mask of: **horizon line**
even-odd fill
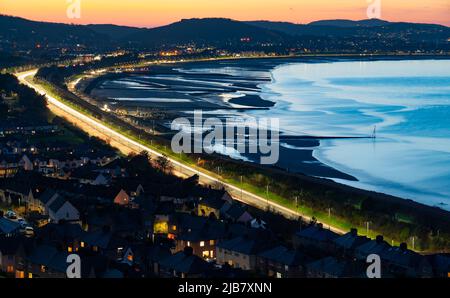
[[[176,21],[171,22],[160,25],[156,25],[152,27],[148,26],[130,25],[123,24],[117,23],[78,23],[57,21],[43,20],[39,20],[31,18],[28,18],[16,15],[12,15],[0,13],[0,16],[10,17],[23,19],[29,21],[46,23],[55,24],[60,24],[80,26],[99,25],[108,25],[141,29],[152,29],[166,26],[186,20],[191,20],[196,19],[200,20],[205,19],[223,19],[235,21],[240,22],[256,22],[258,21],[286,23],[297,25],[308,25],[312,23],[323,21],[351,21],[355,22],[371,20],[377,20],[384,21],[390,23],[407,23],[429,25],[437,25],[446,27],[450,27],[450,25],[443,24],[439,23],[429,23],[409,21],[392,21],[385,19],[370,18],[362,19],[339,18],[331,19],[320,19],[306,23],[297,23],[284,20],[255,19],[249,20],[240,20],[231,18],[223,17],[202,17],[182,18]]]

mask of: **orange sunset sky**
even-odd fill
[[[152,27],[167,24],[184,18],[203,17],[224,17],[239,20],[264,20],[287,21],[297,23],[306,23],[316,20],[341,18],[358,20],[367,18],[366,10],[370,2],[379,0],[79,0],[81,4],[81,19],[68,19],[66,12],[70,2],[78,0],[0,0],[0,13],[9,15],[18,16],[30,19],[57,22],[85,24],[92,23],[108,23],[144,27]],[[403,21],[427,23],[438,23],[450,26],[450,0],[381,0],[381,18],[391,21]]]

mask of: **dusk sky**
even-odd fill
[[[19,16],[35,20],[82,24],[93,23],[110,23],[133,26],[148,27],[163,25],[185,18],[202,17],[224,17],[239,20],[262,20],[287,21],[297,23],[307,23],[315,20],[344,18],[358,20],[367,18],[366,10],[372,0],[229,0],[128,0],[124,1],[116,0],[81,0],[81,19],[69,19],[66,13],[69,3],[77,0],[0,0],[0,14]],[[438,23],[450,26],[450,0],[381,0],[381,18],[391,21],[402,21],[428,23]]]

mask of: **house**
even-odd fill
[[[21,236],[16,236],[10,237],[0,236],[0,272],[4,272],[10,275],[13,275],[17,278],[25,278],[25,259],[27,252],[27,248],[29,245],[29,240]]]
[[[367,237],[363,236],[359,236],[358,233],[357,229],[351,229],[351,231],[350,232],[335,239],[334,238],[334,243],[337,253],[341,256],[351,257],[353,256],[355,252],[355,248],[364,244],[370,241],[371,240]]]
[[[212,266],[202,258],[197,256],[192,253],[192,248],[187,247],[184,251],[179,252],[160,261],[159,260],[160,276],[167,277],[190,278],[195,278],[206,277],[208,272]]]
[[[230,220],[233,222],[238,222],[243,223],[245,224],[250,222],[254,219],[253,217],[242,204],[235,202],[234,201],[231,205],[228,201],[222,207],[220,210],[220,214],[221,218]]]
[[[380,256],[383,251],[388,249],[392,247],[385,241],[384,240],[383,236],[379,235],[380,236],[377,236],[375,240],[372,240],[361,245],[355,248],[355,258],[360,261],[365,262],[366,261],[368,256],[372,254],[376,254]]]
[[[64,197],[52,189],[48,189],[43,192],[31,192],[27,200],[27,206],[29,210],[38,212],[49,216],[50,221],[57,223],[62,220],[67,221],[78,221],[80,217],[79,211]]]
[[[109,260],[116,261],[123,258],[125,250],[128,246],[128,242],[125,240],[117,236],[115,233],[111,232],[109,228],[106,227],[101,230],[90,232],[84,233],[81,238],[80,246],[80,250],[85,250],[107,257]]]
[[[41,242],[49,244],[54,245],[69,253],[73,252],[77,252],[81,247],[81,240],[85,232],[78,223],[64,222],[59,223],[50,223],[42,227],[37,230],[37,235]]]
[[[303,248],[315,250],[319,252],[329,252],[333,250],[334,240],[340,236],[328,229],[324,229],[322,224],[312,224],[304,229],[298,232],[294,235],[293,239],[294,249]]]
[[[131,197],[129,196],[125,190],[121,189],[117,195],[115,196],[114,200],[114,204],[115,204],[123,206],[127,206],[129,205],[131,201]]]
[[[18,171],[20,166],[19,165],[19,160],[15,157],[4,156],[0,156],[0,178],[5,178],[14,177]]]
[[[433,254],[435,255],[431,255],[427,256],[428,260],[429,261],[433,268],[434,277],[439,278],[450,278],[450,254]]]
[[[261,219],[257,218],[255,218],[250,221],[250,227],[256,229],[263,229],[263,230],[267,229],[267,223]]]
[[[179,229],[180,231],[176,233],[175,240],[176,248],[175,246],[175,251],[182,251],[186,247],[192,247],[193,254],[208,260],[216,258],[216,244],[220,241],[225,238],[227,233],[225,225],[221,222],[210,219],[207,219],[200,228],[193,227],[191,228],[186,228],[186,222],[180,225]],[[186,215],[185,220],[194,219],[194,217],[187,217]]]
[[[286,247],[281,245],[259,253],[257,257],[257,271],[269,277],[280,278],[299,278],[305,276],[305,270],[304,265],[310,261],[310,258],[299,251],[289,249]]]
[[[429,278],[433,276],[433,270],[431,265],[425,256],[419,254],[413,251],[407,249],[407,245],[403,243],[398,247],[390,247],[384,250],[380,253],[380,257],[382,261],[382,270],[397,277],[408,278]]]
[[[58,251],[55,247],[48,245],[39,245],[32,250],[31,254],[27,257],[28,265],[27,271],[32,274],[33,278],[66,278],[67,263],[67,259],[68,253],[64,251]]]
[[[342,259],[338,259],[330,256],[313,262],[306,265],[307,277],[310,278],[362,278],[366,277],[364,267],[359,264],[355,262]]]
[[[52,203],[48,205],[47,211],[51,222],[57,223],[61,221],[71,222],[74,221],[78,221],[80,218],[80,214],[78,210],[67,200],[61,196],[57,196]]]
[[[223,198],[223,195],[217,195],[217,193],[216,192],[214,196],[209,196],[205,198],[202,198],[199,200],[197,214],[200,216],[208,217],[213,216],[218,219],[220,218],[220,211],[228,201],[228,203],[232,202]]]
[[[225,240],[218,243],[216,247],[216,251],[217,263],[222,264],[227,264],[235,268],[239,268],[243,270],[249,270],[254,271],[256,268],[256,260],[257,254],[263,250],[268,248],[268,243],[260,239],[254,240],[247,236],[243,236],[229,240]]]
[[[19,166],[22,168],[26,171],[33,171],[34,169],[33,162],[29,159],[27,155],[24,155],[19,162]]]
[[[127,161],[121,158],[115,158],[114,160],[110,162],[105,165],[101,166],[101,168],[97,170],[97,172],[102,173],[109,175],[114,178],[124,178],[128,177],[128,173],[126,171]]]
[[[111,182],[111,177],[104,173],[98,173],[94,171],[89,166],[86,170],[83,167],[79,169],[74,171],[71,175],[71,179],[78,180],[81,184],[99,185],[108,186]]]
[[[38,190],[36,191],[30,191],[30,193],[27,199],[27,207],[29,211],[36,211],[40,213],[46,213],[46,211],[48,207],[56,198],[60,196],[55,190],[52,189],[48,189],[44,191],[43,192]]]

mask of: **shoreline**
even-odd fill
[[[285,164],[279,164],[275,167],[281,168],[288,172],[294,171],[294,172],[316,178],[325,179],[331,179],[336,183],[355,188],[352,184],[354,182],[359,182],[359,180],[345,171],[339,170],[339,168],[318,158],[314,153],[318,151],[314,148],[306,148],[305,140],[314,140],[319,142],[318,148],[320,145],[320,140],[326,140],[350,138],[368,138],[366,137],[318,136],[309,136],[300,135],[292,137],[286,138],[292,140],[297,139],[297,144],[293,147],[298,147],[303,149],[294,149],[297,158],[300,150],[302,166],[296,169],[289,168],[289,163]],[[289,58],[263,58],[267,61],[275,61],[276,67],[281,67],[289,64],[293,64],[301,62],[317,63],[318,62],[355,61],[404,60],[410,60],[412,56],[401,56],[387,57],[383,56],[359,57],[351,56],[344,59],[330,59],[334,61],[329,61],[329,57],[315,56],[312,62],[309,57]],[[200,62],[187,62],[171,64],[167,67],[179,68],[181,64],[187,69],[186,65],[204,63],[215,63],[215,61],[202,61]],[[439,60],[448,60],[450,57],[446,56],[413,56],[416,60],[431,59],[436,58]],[[384,194],[388,196],[398,197],[405,200],[411,200],[410,198],[402,197],[397,194],[374,191],[369,188],[360,188],[370,193],[374,192]],[[261,67],[257,66],[259,70],[266,70],[270,75],[274,68]],[[423,204],[431,207],[446,210],[440,205],[431,205]],[[240,64],[246,58],[232,60]],[[290,160],[293,156],[291,151],[291,154],[284,153]],[[252,108],[241,108],[240,111],[252,110]],[[284,63],[280,63],[280,59],[285,60]],[[270,82],[262,82],[262,84],[270,84]],[[255,61],[253,58],[246,61]],[[237,110],[232,107],[228,110]],[[257,108],[268,108],[261,106]],[[121,74],[126,76],[128,75],[123,73]],[[214,111],[214,107],[210,110]],[[259,87],[259,84],[254,85]],[[168,108],[171,111],[175,110]],[[347,180],[348,184],[345,183]]]

